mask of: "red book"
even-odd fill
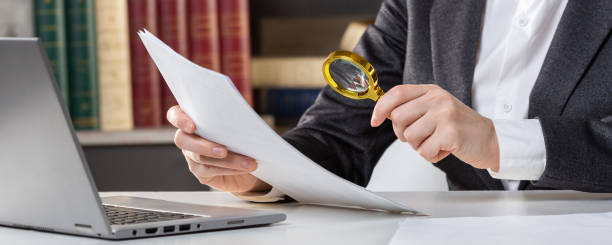
[[[160,75],[155,65],[151,59],[137,34],[139,30],[146,29],[152,33],[157,33],[156,10],[157,12],[156,0],[128,0],[129,19],[130,53],[131,58],[132,86],[134,121],[134,127],[156,127],[161,125],[162,118],[160,92]]]
[[[247,102],[253,106],[253,95],[251,79],[251,68],[250,60],[251,56],[250,43],[249,18],[249,0],[218,0],[221,53],[221,62],[222,72],[230,77]]]
[[[218,28],[219,28],[217,12],[217,0],[189,0],[188,12],[189,12],[189,36],[190,59],[195,63],[203,67],[220,72],[221,72],[219,34]]]
[[[187,14],[187,0],[158,0],[159,18],[159,30],[161,40],[180,54],[185,57],[189,57]],[[161,91],[162,105],[161,109],[162,113],[162,121],[165,125],[170,123],[165,118],[165,112],[171,107],[178,104],[165,81],[161,83]]]

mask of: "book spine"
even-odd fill
[[[273,115],[279,124],[283,124],[296,123],[301,116],[314,102],[320,92],[320,89],[301,89],[279,88],[270,88],[266,89],[257,89],[256,98],[256,111],[261,114],[266,114]]]
[[[252,65],[252,80],[254,88],[271,87],[279,87],[322,88],[327,84],[322,72],[318,72],[327,57],[264,57],[262,58],[253,58],[251,63]]]
[[[34,20],[33,15],[34,13],[33,0],[2,0],[0,3],[0,37],[34,37]]]
[[[70,110],[74,126],[78,130],[90,130],[99,129],[99,114],[97,78],[97,67],[94,8],[94,0],[66,0],[68,57],[69,90],[70,100]]]
[[[220,31],[221,61],[222,72],[230,77],[237,88],[249,104],[253,105],[253,94],[252,89],[250,60],[251,56],[250,45],[249,16],[249,0],[218,0],[218,8]]]
[[[99,80],[100,111],[101,129],[105,131],[116,130],[128,130],[133,129],[133,118],[131,84],[128,13],[127,6],[127,2],[122,0],[96,0],[97,45]]]
[[[154,34],[158,32],[157,25],[157,6],[155,0],[128,0],[129,31],[132,80],[132,94],[133,100],[134,122],[135,127],[155,127],[160,126],[162,121],[160,83],[161,76],[158,71],[139,38],[137,32],[142,29],[146,29]]]
[[[40,40],[45,49],[54,73],[55,78],[59,85],[65,104],[69,109],[68,90],[67,50],[66,41],[64,0],[35,0],[34,4],[35,20],[35,29],[36,35]]]
[[[161,40],[180,54],[185,57],[188,57],[189,53],[188,41],[187,10],[187,0],[158,0],[159,18],[159,31]],[[161,86],[162,108],[162,121],[165,125],[170,123],[165,119],[165,112],[171,107],[178,104],[166,83],[162,81]]]
[[[217,0],[189,0],[188,4],[189,18],[189,35],[190,59],[195,63],[203,67],[219,72],[221,72],[220,53],[219,34],[218,27],[219,29],[217,10]]]

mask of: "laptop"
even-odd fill
[[[100,198],[55,80],[52,69],[41,44],[36,38],[0,38],[0,116],[0,197],[0,225],[14,227],[110,239],[125,239],[168,235],[271,224],[285,220],[287,215],[281,213],[228,207],[198,205],[124,196]]]

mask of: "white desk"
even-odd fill
[[[97,239],[0,227],[0,243],[5,244],[156,244],[240,244],[244,245],[305,244],[311,245],[316,244],[385,244],[389,241],[400,221],[411,216],[368,211],[301,205],[295,203],[283,204],[258,204],[245,202],[234,197],[230,194],[217,192],[139,192],[135,193],[101,193],[101,196],[129,195],[183,202],[276,210],[286,213],[288,217],[286,221],[275,225],[251,228],[209,232],[153,238],[131,240],[116,242]],[[432,192],[410,193],[384,193],[389,197],[430,214],[434,217],[558,214],[589,212],[612,212],[612,194],[593,194],[565,191],[535,192]]]

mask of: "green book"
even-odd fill
[[[58,83],[64,99],[66,106],[69,106],[68,93],[68,88],[67,55],[66,36],[65,27],[64,0],[34,0],[35,28],[36,35],[42,43],[52,66],[56,80]]]
[[[70,110],[74,126],[78,130],[90,130],[99,129],[100,125],[98,91],[98,83],[95,27],[95,5],[93,0],[66,0],[66,24],[68,49],[68,65]]]

